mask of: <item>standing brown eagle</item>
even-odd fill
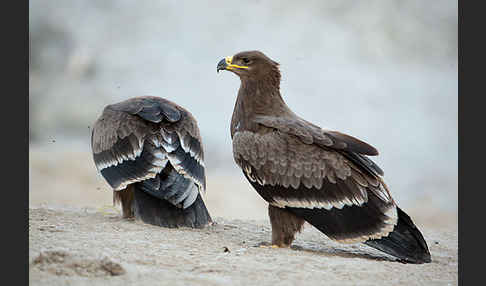
[[[343,243],[354,243],[361,242],[394,256],[403,262],[414,263],[426,263],[431,261],[429,250],[423,236],[407,214],[397,206],[382,178],[383,171],[365,155],[378,155],[378,151],[370,145],[355,138],[342,133],[323,129],[301,118],[291,111],[281,97],[279,64],[258,51],[246,51],[224,59],[218,63],[217,70],[228,70],[238,75],[241,81],[231,123],[231,133],[234,159],[256,191],[269,203],[268,211],[272,228],[272,244],[279,247],[288,247],[294,239],[294,235],[299,232],[306,221],[335,241]]]
[[[145,96],[133,98],[105,107],[102,114],[95,123],[92,132],[91,143],[94,161],[97,169],[113,189],[114,203],[121,203],[124,218],[134,217],[147,223],[167,227],[203,227],[212,221],[200,193],[206,190],[203,148],[197,123],[192,114],[180,106],[163,98]]]

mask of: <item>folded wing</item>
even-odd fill
[[[344,156],[341,149],[333,150],[331,146],[338,144],[324,133],[316,137],[306,129],[301,129],[287,125],[287,129],[282,130],[274,127],[265,133],[256,133],[249,131],[236,132],[233,138],[234,159],[250,182],[261,196],[272,205],[287,209],[315,226],[331,238],[343,242],[361,242],[371,238],[386,236],[392,230],[397,220],[395,204],[382,180],[377,175]]]
[[[95,123],[92,133],[92,142],[93,157],[97,168],[114,190],[123,190],[131,183],[139,183],[146,192],[154,196],[165,199],[176,205],[180,205],[185,208],[191,205],[195,200],[199,191],[205,191],[204,156],[196,121],[189,112],[178,108],[172,103],[161,98],[149,97],[139,97],[106,107],[102,115]]]

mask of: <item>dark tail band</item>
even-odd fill
[[[134,188],[133,210],[135,218],[141,219],[143,222],[154,225],[171,228],[182,227],[202,228],[213,222],[208,211],[200,194],[192,205],[185,209],[179,208],[175,206],[171,203],[165,200],[154,197],[139,189],[136,183]]]
[[[414,263],[418,264],[431,262],[431,256],[427,245],[420,231],[414,224],[408,215],[399,208],[397,206],[398,221],[393,231],[387,236],[380,239],[373,240],[369,240],[363,243],[398,258],[403,262],[408,263]]]

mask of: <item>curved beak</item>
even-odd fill
[[[226,61],[226,59],[227,58],[223,59],[220,61],[219,62],[217,66],[217,72],[218,74],[220,70],[224,70],[226,69],[228,65]]]
[[[247,69],[250,67],[246,66],[242,66],[234,64],[232,62],[233,57],[229,56],[219,61],[219,62],[217,66],[217,72],[219,72],[219,70],[230,70],[243,69]]]

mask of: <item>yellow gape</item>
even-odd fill
[[[248,69],[250,67],[246,66],[242,66],[234,64],[232,64],[232,61],[233,57],[231,56],[229,56],[225,58],[225,60],[227,64],[227,65],[226,69],[230,70],[234,68],[244,69]]]

